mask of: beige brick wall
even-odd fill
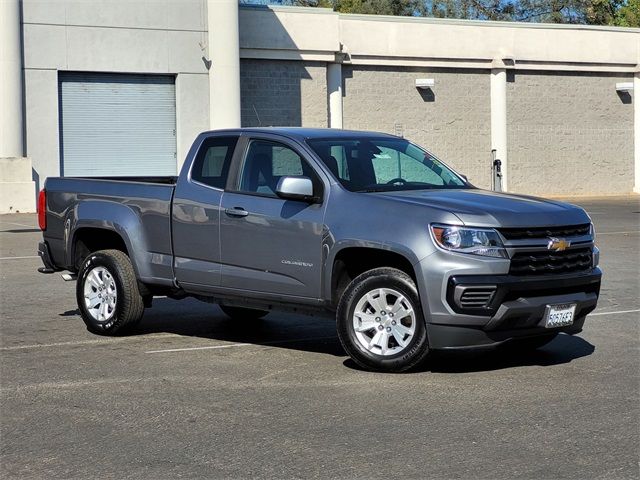
[[[287,126],[328,127],[328,121],[326,75],[326,63],[312,62],[242,59],[241,64],[241,119],[243,127],[262,126]]]
[[[344,128],[374,130],[395,134],[395,124],[401,124],[406,138],[424,147],[468,177],[471,182],[480,187],[487,188],[490,184],[490,80],[489,71],[475,70],[365,66],[344,66],[343,67],[344,83]],[[431,92],[426,93],[415,88],[416,78],[434,78],[436,83]]]
[[[508,77],[507,94],[509,189],[515,192],[548,195],[577,195],[622,194],[631,192],[633,187],[633,107],[630,96],[617,94],[614,86],[618,82],[631,82],[633,77],[622,74],[541,72],[519,71]]]
[[[542,195],[588,195],[630,193],[633,187],[633,107],[630,96],[619,96],[615,90],[615,83],[632,81],[631,75],[619,74],[516,71],[509,74],[507,88],[509,191]],[[400,125],[405,137],[423,146],[468,177],[471,182],[482,188],[490,187],[490,76],[488,70],[480,70],[343,65],[344,87],[344,128],[396,133],[396,125]],[[293,126],[326,127],[328,122],[326,64],[318,62],[259,60],[241,60],[242,126]],[[416,78],[434,78],[436,83],[431,92],[415,89]]]

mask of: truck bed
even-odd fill
[[[48,243],[53,262],[57,268],[75,270],[74,245],[75,239],[92,228],[100,228],[114,231],[124,239],[140,279],[164,282],[172,278],[171,204],[177,177],[49,177],[45,184],[47,203],[47,226],[43,239]]]

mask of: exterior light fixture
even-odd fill
[[[429,89],[435,86],[435,80],[433,79],[416,79],[415,82],[415,87],[419,89]]]
[[[632,82],[627,82],[623,83],[616,83],[616,91],[619,92],[627,92],[627,93],[633,90],[634,88],[634,83]]]

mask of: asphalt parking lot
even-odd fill
[[[88,333],[76,311],[73,282],[64,282],[59,275],[38,275],[39,260],[35,255],[39,233],[34,215],[0,216],[0,329],[1,455],[0,476],[7,478],[191,478],[195,477],[360,478],[638,478],[640,453],[640,202],[638,197],[577,200],[594,218],[605,276],[599,308],[588,319],[583,333],[576,337],[561,336],[537,352],[519,356],[493,352],[437,355],[417,373],[395,375],[359,371],[341,349],[331,320],[273,313],[258,323],[231,322],[217,307],[193,300],[156,299],[137,330],[129,337],[103,338]]]

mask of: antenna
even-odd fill
[[[256,108],[254,104],[252,104],[252,107],[254,111],[258,121],[259,127],[262,127],[262,124]]]

